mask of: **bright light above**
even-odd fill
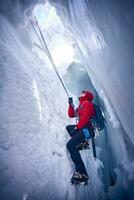
[[[73,42],[71,36],[70,38],[70,34],[66,28],[64,27],[60,18],[57,14],[55,8],[52,6],[47,2],[45,5],[36,7],[34,14],[37,18],[40,25],[45,39],[51,54],[55,64],[56,64],[57,67],[61,67],[59,66],[65,67],[65,65],[62,65],[63,64],[69,64],[72,62],[74,55]],[[39,56],[43,58],[42,56],[44,52],[38,51]],[[40,45],[39,41],[37,39],[37,44],[39,44]]]
[[[74,55],[72,46],[67,44],[63,44],[65,45],[57,46],[56,46],[52,52],[52,56],[54,61],[57,66],[62,65],[60,64],[64,63],[68,64],[72,62],[73,58]]]

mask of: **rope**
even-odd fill
[[[41,44],[44,51],[46,52],[46,50],[41,40],[35,27],[33,22],[31,20],[31,24],[34,30],[36,35],[37,35],[37,37],[39,40]]]
[[[34,45],[44,52],[44,49],[39,45],[34,42]]]
[[[35,16],[35,20],[39,31],[41,36],[41,38],[40,38],[33,22],[31,22],[33,28],[41,44],[43,49],[41,50],[44,50],[48,57],[54,69],[54,70],[56,73],[65,91],[69,99],[69,97],[70,97],[68,92],[59,74],[55,64],[52,57],[48,47],[45,40],[41,30],[38,22],[36,17]],[[77,115],[77,113],[75,118],[76,120],[76,125],[77,123],[77,119],[78,121]],[[42,42],[43,39],[43,44]],[[42,37],[42,41],[41,39]],[[75,108],[74,109],[75,111]]]
[[[47,55],[54,69],[54,70],[56,73],[65,91],[68,97],[69,97],[69,94],[62,80],[62,79],[59,74],[53,59],[50,52],[45,40],[41,30],[38,22],[36,17],[35,16],[35,20],[39,31],[42,39],[42,41],[41,40],[37,32],[33,23],[31,21],[31,23],[36,34],[38,38],[41,43],[43,48]],[[42,42],[43,41],[43,44]]]

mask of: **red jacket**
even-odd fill
[[[78,107],[75,111],[74,108],[72,105],[69,105],[68,112],[69,117],[72,118],[76,116],[77,115],[79,120],[77,124],[77,129],[81,129],[82,128],[86,125],[87,125],[91,118],[95,115],[94,104],[91,102],[93,98],[93,94],[91,92],[87,91],[83,93],[85,94],[83,96],[82,94],[79,98],[79,100],[80,102]]]

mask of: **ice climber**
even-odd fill
[[[66,128],[71,138],[68,142],[67,144],[67,148],[70,153],[71,157],[72,160],[75,166],[75,171],[71,179],[72,184],[74,180],[80,182],[87,182],[89,178],[89,177],[84,164],[82,160],[81,156],[79,152],[82,148],[81,144],[83,144],[83,147],[86,143],[87,139],[91,138],[91,130],[92,126],[91,125],[90,120],[95,114],[94,105],[92,102],[93,98],[94,98],[92,93],[89,91],[83,91],[79,97],[78,96],[79,101],[79,105],[75,111],[75,109],[73,103],[73,99],[70,97],[68,100],[69,105],[68,112],[69,117],[72,118],[77,116],[78,117],[78,121],[76,125],[70,125],[66,126]]]

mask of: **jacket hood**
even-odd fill
[[[82,101],[89,100],[87,101],[92,101],[94,97],[92,93],[89,91],[83,91],[81,95],[79,96],[79,100]]]

